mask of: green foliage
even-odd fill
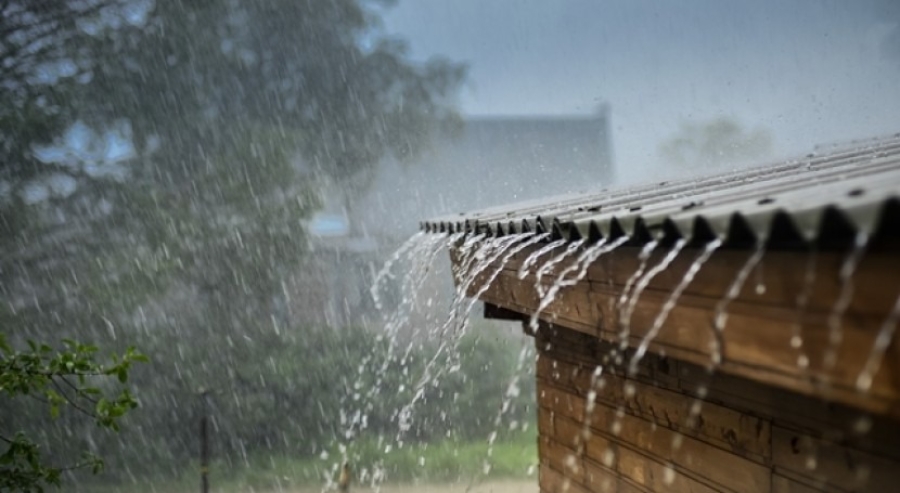
[[[9,398],[26,397],[43,402],[48,408],[50,418],[57,419],[63,409],[71,409],[85,416],[99,427],[114,430],[119,430],[119,420],[139,405],[126,387],[113,393],[100,387],[111,378],[122,384],[127,383],[132,365],[137,362],[147,362],[148,358],[130,347],[120,356],[114,355],[109,363],[99,363],[96,358],[97,347],[68,340],[64,340],[64,349],[56,351],[48,345],[27,341],[28,350],[17,351],[9,344],[5,335],[0,332],[0,392]],[[87,468],[96,474],[102,470],[104,463],[100,457],[85,451],[80,462],[62,467],[49,466],[42,456],[42,450],[21,431],[10,437],[0,424],[0,440],[6,444],[6,450],[0,457],[0,491],[42,491],[45,485],[59,485],[61,473],[65,470]]]
[[[485,441],[461,441],[453,439],[436,440],[429,443],[410,444],[400,448],[394,447],[387,451],[385,444],[370,436],[356,443],[351,453],[355,485],[369,485],[372,481],[372,474],[377,470],[382,475],[379,480],[389,484],[408,483],[464,483],[473,484],[485,480],[514,478],[521,479],[532,477],[538,461],[536,431],[515,433],[491,446]],[[245,461],[234,463],[218,460],[210,464],[211,478],[216,490],[227,492],[261,491],[297,488],[301,489],[320,487],[330,480],[334,481],[339,464],[334,459],[342,455],[335,446],[319,457],[304,457],[280,453],[253,452]],[[199,472],[199,464],[193,460],[188,466],[178,471],[178,477],[167,477],[154,484],[159,491],[194,491]],[[90,491],[123,491],[122,487],[99,488],[91,485]]]

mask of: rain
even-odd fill
[[[690,1],[258,0],[6,0],[0,11],[0,491],[426,492],[889,491],[900,477],[900,341],[900,258],[896,255],[900,212],[900,8],[891,0],[815,3]]]

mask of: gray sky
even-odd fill
[[[777,154],[786,156],[808,152],[814,145],[900,132],[900,59],[886,57],[881,43],[893,25],[879,17],[867,1],[698,0],[694,1],[588,0],[403,0],[385,17],[385,30],[410,40],[414,57],[424,59],[437,53],[470,63],[470,81],[461,101],[465,114],[566,114],[591,112],[602,100],[611,103],[618,175],[625,183],[661,177],[657,145],[677,131],[680,123],[729,115],[749,127],[765,127],[773,133]]]

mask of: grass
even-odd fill
[[[466,442],[447,440],[436,443],[387,447],[373,439],[360,440],[347,448],[347,456],[353,466],[355,477],[360,478],[362,483],[370,483],[374,477],[387,483],[432,483],[477,482],[489,479],[512,478],[526,478],[532,475],[538,461],[535,433],[531,431],[516,434],[499,440],[491,448],[486,441]],[[254,455],[239,463],[214,462],[210,467],[210,480],[215,492],[273,491],[323,485],[335,477],[343,455],[337,449],[318,458],[299,458],[280,455]],[[196,491],[199,483],[199,463],[186,464],[180,477],[156,481],[150,487],[144,481],[136,485],[131,484],[87,489],[104,493],[145,491],[150,492],[181,492]]]

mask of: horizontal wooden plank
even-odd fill
[[[573,450],[554,439],[552,436],[541,436],[538,441],[540,462],[548,465],[557,471],[564,473],[568,478],[580,484],[584,483],[583,455],[578,454]]]
[[[766,464],[771,456],[769,422],[714,403],[704,402],[699,404],[700,414],[691,418],[691,409],[699,402],[694,397],[674,390],[659,387],[606,372],[602,377],[603,385],[593,386],[597,399],[611,407],[620,406],[627,413],[704,441],[762,464]],[[591,387],[591,372],[577,365],[545,357],[538,361],[537,378],[555,382],[582,397],[586,396]]]
[[[692,438],[663,427],[653,426],[650,422],[626,414],[617,416],[615,410],[599,404],[595,410],[595,430],[611,434],[616,437],[619,444],[627,444],[661,462],[670,461],[679,468],[693,473],[711,482],[734,491],[768,491],[769,475],[767,468],[739,456],[711,446],[703,441]]]
[[[584,399],[560,389],[542,382],[538,381],[536,390],[538,403],[539,407],[544,407],[550,410],[556,415],[560,415],[568,417],[578,422],[583,422],[585,414],[585,403]]]
[[[624,477],[633,481],[649,491],[663,493],[673,492],[684,493],[720,493],[724,491],[763,491],[761,490],[730,490],[716,489],[689,477],[678,471],[673,467],[650,459],[643,455],[628,449],[622,449],[618,472]]]
[[[797,433],[780,427],[773,427],[773,459],[775,470],[806,478],[813,482],[822,482],[843,491],[864,491],[874,493],[882,493],[895,492],[900,484],[900,469],[896,461],[891,461],[832,442]]]
[[[786,388],[843,402],[876,412],[900,415],[900,397],[897,380],[900,376],[900,357],[893,357],[900,347],[895,341],[888,358],[876,376],[871,392],[863,395],[854,388],[855,380],[867,357],[873,334],[874,319],[856,319],[857,325],[847,325],[842,330],[844,342],[837,346],[840,364],[825,370],[820,357],[811,357],[809,369],[798,366],[799,353],[790,346],[793,324],[760,309],[733,303],[725,333],[725,358],[720,370]],[[710,303],[685,298],[684,303],[675,306],[650,348],[655,353],[667,354],[701,365],[709,365],[712,336],[711,322],[714,308]],[[558,300],[549,306],[542,318],[611,341],[618,339],[618,310],[605,307],[616,297],[614,292],[589,291],[585,285],[560,292]],[[500,275],[482,297],[486,300],[498,304],[508,303],[507,309],[529,312],[538,302],[534,288],[522,283],[516,276]],[[637,346],[648,333],[664,297],[657,293],[645,292],[638,301],[631,323],[630,345]],[[828,331],[821,319],[817,328],[805,327],[805,350],[811,355],[821,355],[833,347],[828,341]]]
[[[734,376],[719,373],[710,378],[704,369],[685,363],[679,363],[674,370],[680,375],[680,386],[684,392],[695,395],[696,384],[702,383],[706,389],[705,400],[748,414],[760,417],[779,426],[802,433],[828,437],[850,443],[855,447],[900,463],[900,422],[887,416],[871,415],[849,406],[836,404]]]
[[[589,460],[585,460],[585,486],[594,493],[651,493],[652,490],[647,489],[631,481],[619,473],[617,468],[612,469]]]
[[[813,486],[778,474],[773,474],[772,481],[772,493],[838,493],[838,490],[822,485]]]
[[[769,486],[769,474],[767,468],[737,455],[712,446],[702,441],[653,424],[649,421],[617,411],[613,408],[599,403],[592,413],[591,426],[592,434],[601,436],[616,443],[629,446],[661,462],[671,461],[674,465],[684,470],[688,470],[713,483],[735,491],[766,491]],[[583,422],[585,414],[583,400],[563,391],[538,382],[539,405],[577,422]]]
[[[593,493],[581,485],[573,481],[561,472],[554,469],[546,464],[541,464],[539,470],[539,483],[541,490],[550,493]]]

